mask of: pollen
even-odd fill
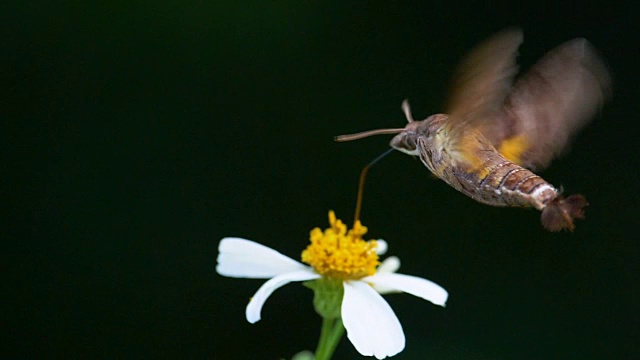
[[[310,244],[302,253],[302,261],[312,266],[314,270],[325,277],[339,279],[357,279],[375,274],[376,268],[380,263],[376,251],[377,244],[375,240],[366,241],[361,238],[367,233],[367,228],[357,220],[352,229],[347,229],[346,225],[336,217],[334,211],[329,211],[329,219],[330,227],[323,231],[319,228],[314,228],[310,233]]]

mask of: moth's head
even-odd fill
[[[419,154],[419,150],[417,147],[417,140],[419,135],[421,131],[421,126],[424,121],[415,121],[411,120],[403,130],[403,131],[398,134],[391,139],[390,144],[391,147],[397,150],[405,153],[414,156]]]
[[[419,151],[417,142],[419,137],[423,138],[426,144],[432,143],[432,138],[439,132],[447,117],[445,114],[435,114],[422,121],[414,121],[411,116],[410,111],[407,109],[405,113],[409,122],[403,130],[390,141],[390,146],[397,150],[413,156],[419,155]]]
[[[350,135],[343,135],[336,137],[336,141],[347,141],[359,139],[373,135],[382,134],[398,134],[390,141],[390,146],[399,151],[412,155],[418,155],[419,151],[417,141],[419,137],[425,137],[428,143],[432,137],[441,129],[447,116],[443,114],[439,114],[433,115],[422,121],[415,121],[412,116],[410,107],[408,101],[404,100],[402,104],[402,109],[407,119],[408,123],[404,128],[388,129],[378,129]]]

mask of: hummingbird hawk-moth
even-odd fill
[[[453,77],[453,84],[445,113],[432,115],[421,121],[414,121],[408,102],[404,100],[402,108],[409,124],[404,128],[373,130],[351,135],[337,136],[336,141],[350,141],[377,134],[397,134],[389,143],[394,149],[418,157],[431,172],[457,190],[477,201],[491,206],[532,207],[542,211],[541,220],[543,227],[551,231],[574,230],[574,219],[583,217],[583,208],[589,204],[583,195],[562,196],[559,190],[533,172],[547,167],[551,161],[565,150],[571,137],[589,121],[611,95],[611,79],[606,66],[586,38],[574,39],[560,45],[548,53],[525,74],[514,81],[518,68],[516,62],[517,50],[524,39],[519,29],[509,29],[494,35],[471,51],[462,61]]]

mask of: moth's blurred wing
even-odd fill
[[[458,66],[453,76],[446,111],[449,116],[446,127],[448,140],[447,145],[448,151],[457,162],[466,164],[472,169],[481,169],[483,159],[478,157],[474,133],[476,129],[484,128],[483,124],[502,115],[504,102],[512,87],[514,77],[518,70],[516,61],[517,51],[523,39],[522,31],[518,29],[506,29],[492,36],[478,45],[467,54]]]
[[[540,169],[546,167],[550,161],[565,150],[572,136],[590,120],[611,95],[611,80],[607,67],[587,40],[581,38],[569,41],[557,47],[547,54],[516,82],[505,102],[502,116],[484,124],[482,132],[505,157],[523,166],[533,169]]]
[[[523,36],[520,29],[507,29],[498,33],[481,43],[468,53],[458,66],[453,76],[448,100],[445,110],[450,116],[449,128],[454,131],[467,127],[501,112],[504,101],[511,89],[514,75],[519,71],[516,62],[517,50],[522,42]]]

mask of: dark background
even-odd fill
[[[545,233],[537,211],[486,207],[470,200],[429,175],[420,162],[395,152],[369,171],[362,217],[371,238],[384,238],[403,263],[401,271],[434,280],[450,292],[445,310],[408,295],[387,296],[406,330],[407,346],[398,359],[631,358],[640,356],[638,205],[638,78],[632,74],[638,64],[638,11],[630,5],[554,7],[537,2],[510,7],[400,3],[285,2],[224,5],[214,2],[106,2],[72,3],[3,2],[0,6],[0,107],[2,143],[3,260],[2,353],[20,357],[289,358],[298,350],[315,348],[321,322],[311,308],[311,292],[298,284],[283,287],[267,301],[261,322],[251,326],[244,318],[244,306],[263,281],[223,278],[215,273],[218,241],[225,236],[242,236],[265,244],[297,259],[313,226],[327,227],[327,211],[332,208],[347,224],[352,221],[359,169],[388,146],[389,135],[337,145],[332,136],[375,128],[404,126],[400,102],[409,97],[417,119],[441,111],[449,76],[460,57],[479,41],[507,26],[521,26],[526,34],[519,61],[526,69],[551,48],[574,37],[586,36],[608,61],[615,78],[614,98],[595,121],[579,134],[570,151],[541,175],[570,193],[584,193],[592,205],[574,233]],[[344,338],[335,358],[349,358],[358,354]]]

